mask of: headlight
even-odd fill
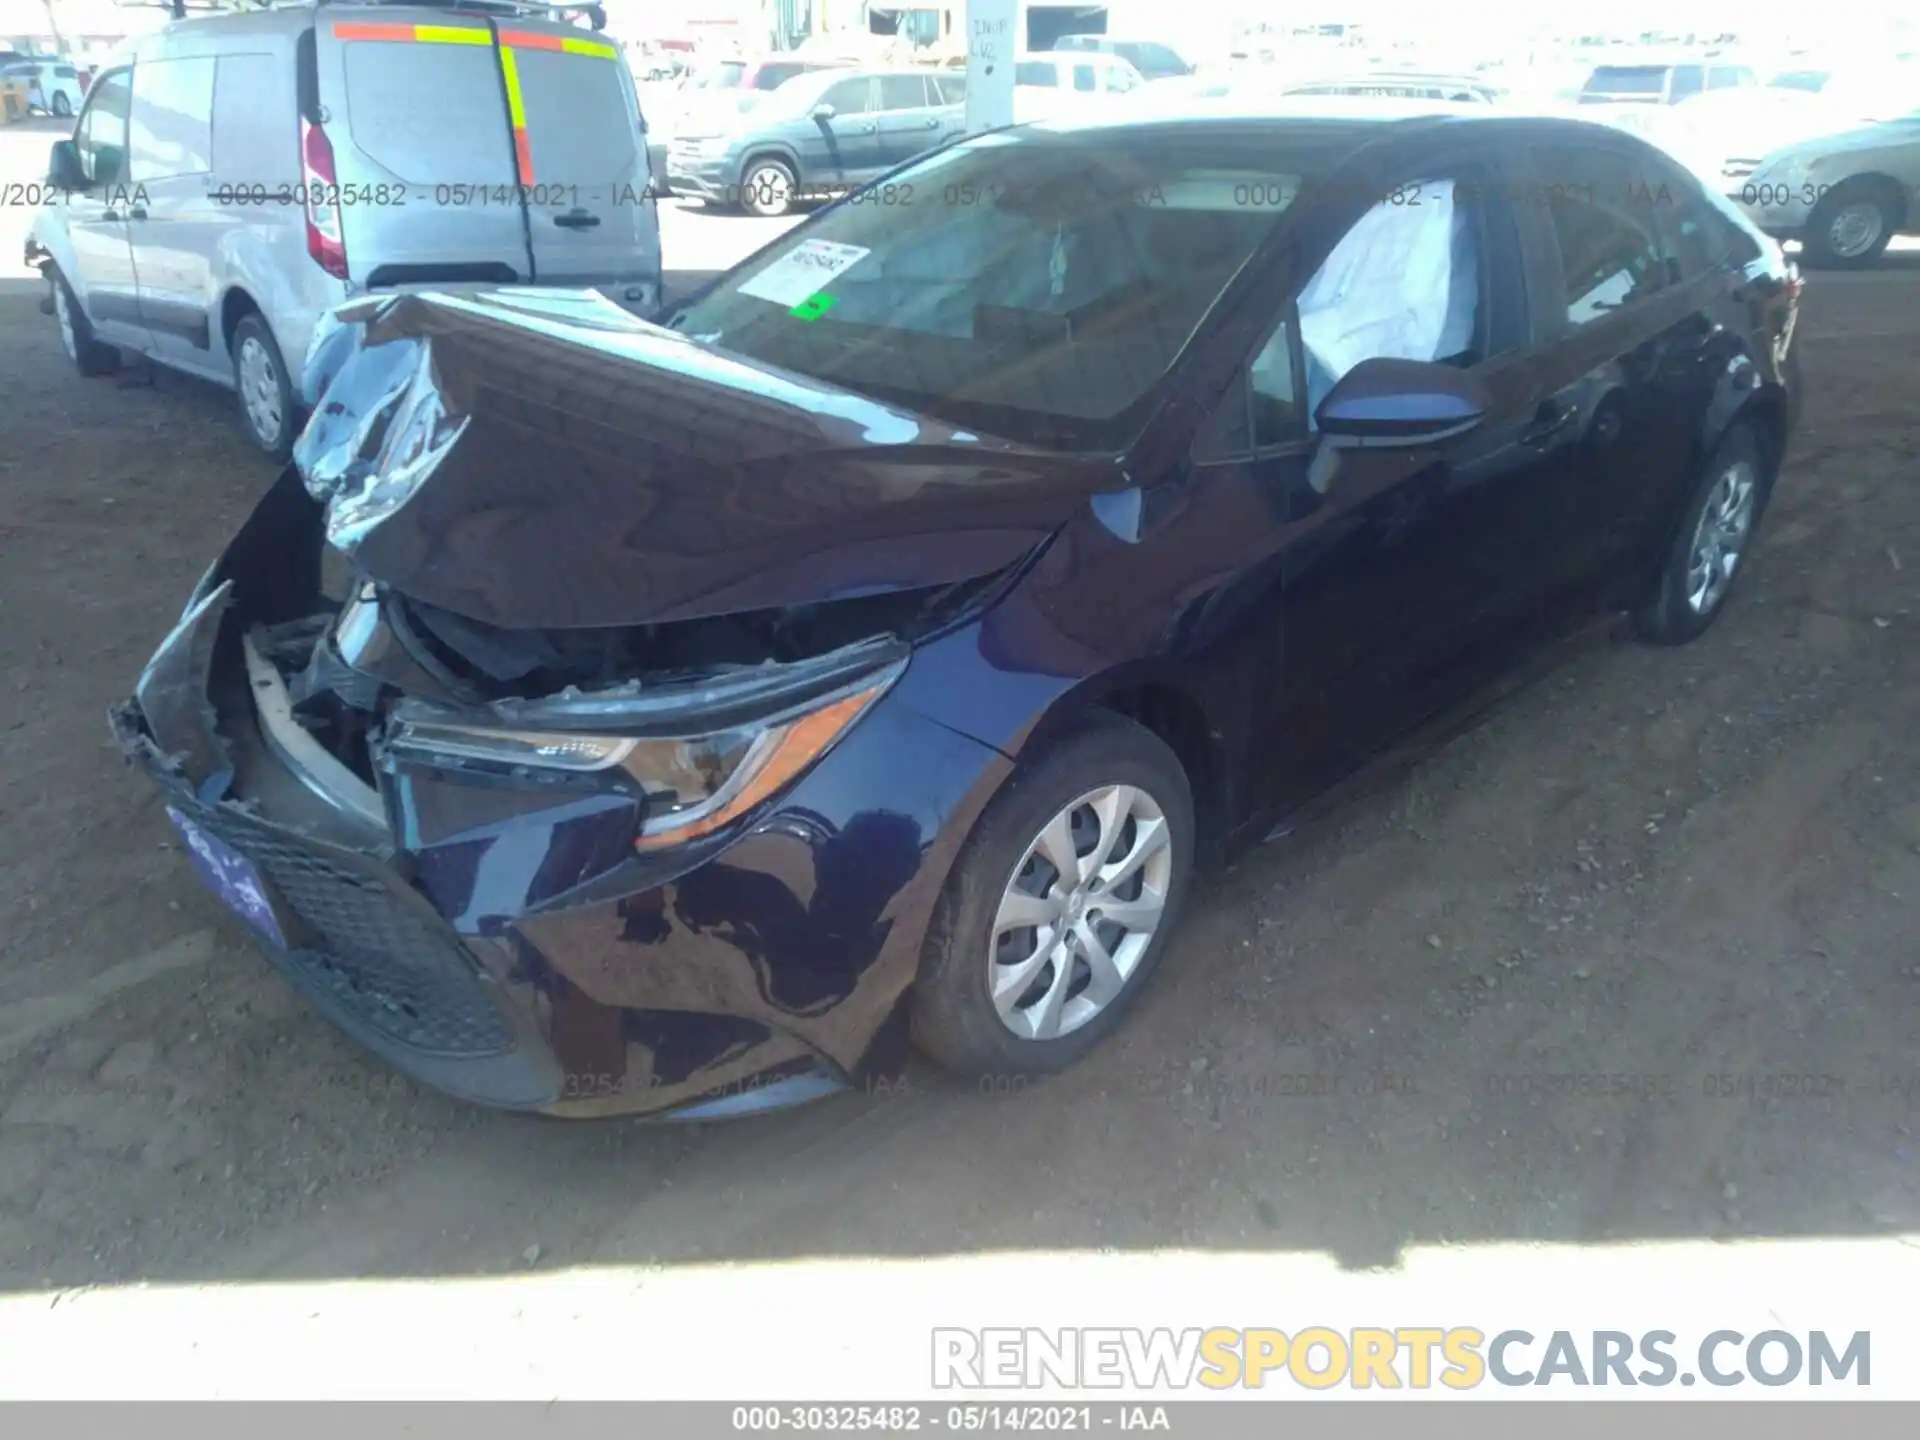
[[[636,848],[647,851],[685,843],[724,827],[779,792],[819,759],[897,679],[903,665],[860,680],[857,688],[777,718],[711,733],[678,737],[646,737],[506,729],[438,719],[399,719],[389,728],[385,746],[392,755],[430,762],[458,760],[576,773],[623,771],[647,797],[646,811]]]

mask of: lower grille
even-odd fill
[[[312,933],[310,937],[287,936],[293,948],[277,956],[346,1013],[390,1041],[424,1052],[468,1056],[494,1054],[511,1047],[511,1036],[466,953],[451,932],[414,913],[380,881],[342,866],[317,845],[229,809],[195,804],[187,808],[198,823],[256,864],[282,901]]]

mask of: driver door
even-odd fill
[[[1397,738],[1460,698],[1536,640],[1561,491],[1558,445],[1536,423],[1535,349],[1519,231],[1500,172],[1449,165],[1355,191],[1395,195],[1324,238],[1322,256],[1250,359],[1226,405],[1248,452],[1240,462],[1284,515],[1276,553],[1281,609],[1255,704],[1271,743],[1252,771],[1265,807],[1284,810],[1360,766]],[[1334,384],[1357,364],[1381,356],[1449,364],[1475,373],[1491,396],[1492,409],[1475,429],[1442,439],[1370,448],[1335,448],[1319,437],[1314,412]]]
[[[830,116],[817,114],[804,122],[809,129],[801,156],[802,172],[800,183],[804,187],[862,183],[880,171],[880,150],[876,121],[878,81],[869,75],[843,79],[826,89],[819,104],[832,110]]]
[[[151,349],[151,338],[141,321],[131,239],[131,221],[144,218],[143,196],[128,183],[128,141],[132,72],[130,67],[107,72],[94,83],[73,135],[89,188],[66,195],[64,204],[75,273],[67,277],[98,337],[105,342],[141,350]]]

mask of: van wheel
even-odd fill
[[[92,326],[83,309],[58,270],[52,270],[48,276],[64,349],[80,374],[91,377],[112,373],[119,367],[120,355],[116,348],[95,339]]]
[[[63,118],[71,116],[73,112],[71,102],[64,92],[56,92],[52,98],[51,105],[52,115]]]
[[[295,430],[294,397],[284,360],[262,316],[250,312],[237,323],[230,344],[241,414],[247,430],[257,445],[272,458],[285,461],[291,451]]]
[[[1188,779],[1176,755],[1154,733],[1124,718],[1096,711],[1080,727],[1027,758],[986,811],[955,865],[930,927],[912,1000],[911,1029],[918,1048],[949,1068],[976,1077],[1047,1073],[1063,1068],[1094,1047],[1121,1022],[1165,952],[1190,882],[1196,819]]]
[[[790,167],[778,159],[762,158],[749,163],[743,178],[740,201],[742,207],[748,214],[763,218],[775,218],[786,215],[792,207],[796,178]]]

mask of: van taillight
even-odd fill
[[[303,118],[301,122],[301,144],[307,247],[310,255],[327,273],[344,280],[349,274],[332,147],[322,127]]]

